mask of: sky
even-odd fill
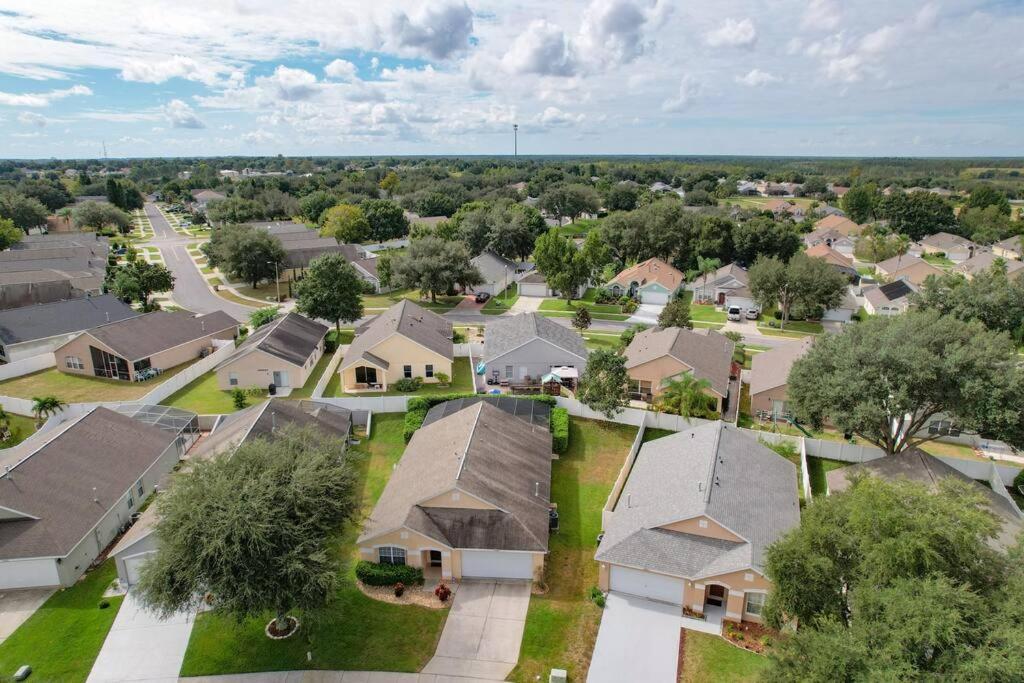
[[[108,156],[511,154],[514,124],[518,124],[520,154],[677,154],[827,156],[1024,156],[1024,0],[766,0],[762,1],[570,0],[373,0],[0,0],[0,158],[92,158]]]

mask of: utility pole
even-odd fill
[[[517,139],[518,129],[518,124],[513,124],[514,138],[514,159],[517,163],[518,151]]]
[[[273,264],[275,269],[275,278],[277,302],[279,303],[281,302],[280,293],[280,285],[279,278],[278,265],[277,261],[267,261],[267,265]]]

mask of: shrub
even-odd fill
[[[413,392],[419,390],[422,385],[422,377],[407,378],[403,377],[394,383],[394,388],[399,391],[404,392]]]
[[[100,601],[98,605],[99,609],[106,609],[110,607],[110,602],[105,599]]]
[[[569,417],[567,409],[555,407],[551,410],[550,419],[550,430],[552,434],[552,446],[554,453],[563,454],[567,451],[569,442]]]
[[[638,303],[632,299],[628,299],[621,307],[622,312],[625,314],[631,314],[635,312],[638,307]]]
[[[450,382],[450,378],[448,374],[442,372],[438,372],[433,374],[439,385],[448,385]]]
[[[261,398],[263,396],[264,388],[258,386],[254,386],[246,389],[245,391],[248,396]]]
[[[467,343],[468,339],[467,335],[463,332],[456,329],[453,333],[453,343],[458,344],[463,343]]]
[[[248,333],[248,329],[247,327],[243,325],[238,328],[238,333],[239,337],[243,337],[247,335]]]
[[[234,408],[237,410],[241,410],[245,408],[247,404],[247,399],[246,392],[239,388],[231,390],[231,396]]]
[[[395,597],[400,597],[404,594],[405,588],[405,583],[399,582],[394,585],[394,593]]]
[[[1021,491],[1024,486],[1024,469],[1023,469],[1014,476],[1013,483],[1014,487]]]
[[[393,586],[400,583],[404,586],[413,585],[421,585],[423,581],[422,569],[405,565],[399,565],[379,564],[363,560],[357,563],[355,571],[357,578],[365,584],[373,586]]]
[[[594,604],[598,607],[602,609],[606,606],[606,598],[602,593],[593,599]]]
[[[442,602],[446,602],[451,594],[451,590],[445,583],[441,582],[435,587],[434,592],[435,596]]]

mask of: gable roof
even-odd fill
[[[1003,258],[997,256],[990,251],[976,251],[974,255],[959,265],[956,270],[967,275],[973,276],[992,267],[998,259],[1005,264],[1007,275],[1014,278],[1024,272],[1024,261]]]
[[[920,244],[934,248],[946,250],[957,248],[962,249],[966,249],[975,245],[972,241],[966,238],[946,232],[939,232],[925,237],[920,240]]]
[[[546,427],[535,426],[486,402],[479,402],[421,427],[415,432],[364,527],[359,542],[404,526],[455,548],[476,548],[543,552],[547,550],[551,468],[551,437]],[[418,504],[455,488],[496,507],[492,510],[424,507]]]
[[[732,262],[721,267],[714,274],[713,279],[709,281],[709,285],[718,283],[727,279],[734,279],[746,286],[749,282],[749,272],[736,263]],[[698,278],[694,281],[693,286],[699,286],[704,278]]]
[[[317,348],[329,329],[327,326],[296,313],[291,312],[263,326],[248,336],[229,358],[219,364],[215,370],[234,362],[241,356],[257,349],[297,366],[303,366]]]
[[[109,293],[101,296],[65,300],[51,303],[26,306],[0,311],[0,343],[13,344],[34,340],[44,339],[58,335],[81,331],[108,322],[114,322],[141,315],[136,311]]]
[[[194,199],[200,201],[209,201],[226,199],[226,195],[216,191],[208,189],[201,189],[197,190],[192,190],[191,194]]]
[[[849,268],[853,268],[853,261],[839,252],[832,248],[822,242],[809,247],[805,252],[808,257],[819,258],[833,265]]]
[[[339,371],[354,364],[362,358],[379,365],[379,360],[372,352],[377,345],[393,334],[399,334],[436,353],[449,359],[454,358],[454,349],[452,339],[452,324],[446,319],[404,298],[357,331],[357,335],[351,344],[340,366]]]
[[[1015,251],[1019,253],[1024,252],[1024,236],[1016,235],[995,243],[992,247],[996,247],[1004,249]]]
[[[510,395],[490,395],[478,394],[444,402],[431,407],[424,419],[423,425],[427,425],[479,402],[486,402],[509,414],[526,421],[535,426],[549,429],[551,406],[544,402],[527,397],[521,397]]]
[[[673,327],[667,328],[656,327],[638,332],[625,351],[626,367],[630,369],[665,356],[669,356],[692,368],[694,377],[709,380],[712,390],[724,397],[728,395],[730,379],[730,371],[735,344],[723,335],[707,330],[691,330]]]
[[[936,275],[940,275],[944,272],[921,258],[907,254],[892,257],[876,264],[876,268],[886,274],[892,275],[906,270],[913,267],[926,267],[934,270]]]
[[[595,556],[598,561],[644,568],[675,576],[697,578],[753,568],[762,570],[765,548],[800,522],[796,468],[793,464],[734,427],[715,421],[643,444],[604,531],[605,535]],[[744,540],[737,542],[662,529],[666,525],[700,516],[708,517]]]
[[[514,277],[517,271],[517,265],[513,262],[490,251],[486,250],[478,255],[471,259],[471,264],[477,268],[483,278],[484,283],[493,283],[502,280],[507,276]]]
[[[610,282],[619,284],[624,287],[629,287],[631,282],[638,282],[641,287],[651,283],[657,283],[671,292],[679,288],[683,283],[685,278],[682,272],[660,259],[655,257],[647,260],[625,269],[616,275]]]
[[[787,384],[789,373],[795,361],[805,355],[810,348],[813,340],[806,338],[800,342],[782,345],[761,353],[754,354],[751,361],[749,391],[752,396]]]
[[[485,338],[483,359],[488,362],[505,354],[535,339],[541,339],[566,352],[581,359],[586,359],[588,355],[584,340],[581,335],[553,321],[534,312],[528,312],[510,316],[499,317],[489,322],[485,330]]]
[[[837,214],[830,214],[814,223],[815,229],[831,229],[847,236],[861,232],[861,226],[848,218]]]
[[[222,310],[199,316],[183,311],[156,311],[90,329],[86,332],[129,361],[139,360],[182,344],[229,330],[236,330],[239,323]]]

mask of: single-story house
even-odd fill
[[[214,369],[220,389],[259,387],[264,388],[272,384],[277,388],[300,388],[304,386],[324,352],[325,338],[329,328],[321,323],[292,312],[265,324],[250,334],[237,348],[231,356],[219,364]]]
[[[0,310],[54,302],[88,296],[98,296],[102,294],[104,275],[97,271],[76,269],[71,271],[44,268],[35,270],[4,272],[0,268]]]
[[[944,274],[942,270],[918,257],[909,255],[900,255],[875,264],[875,273],[889,280],[904,279],[919,287],[924,284],[925,280],[930,276],[940,277]]]
[[[288,425],[295,425],[299,427],[312,426],[329,436],[347,441],[351,433],[352,412],[344,408],[312,401],[301,401],[270,399],[225,417],[208,436],[201,441],[190,456],[191,460],[209,459],[224,453],[231,453],[245,441],[258,437],[272,439],[276,431]],[[119,579],[124,587],[137,583],[141,567],[157,552],[158,540],[154,532],[158,518],[157,505],[150,505],[108,553],[114,559]]]
[[[192,200],[191,204],[193,209],[205,212],[208,208],[209,203],[224,200],[228,197],[224,194],[213,190],[205,189],[191,191]]]
[[[805,355],[810,348],[813,339],[806,338],[800,342],[787,344],[753,355],[751,362],[749,389],[751,401],[750,408],[752,416],[767,417],[771,419],[779,419],[791,413],[788,403],[788,375],[795,361]]]
[[[853,261],[834,248],[824,243],[819,243],[806,249],[805,254],[809,257],[818,258],[832,265],[844,268],[853,268]]]
[[[760,306],[757,302],[754,296],[748,287],[741,287],[729,291],[725,296],[724,306],[727,310],[732,307],[738,307],[744,312],[752,309],[760,311]]]
[[[845,186],[830,184],[826,187],[829,191],[836,195],[837,198],[841,198],[851,189],[847,186]]]
[[[140,372],[150,369],[168,369],[199,358],[212,351],[215,340],[233,340],[237,334],[238,322],[222,311],[196,316],[184,311],[158,311],[98,326],[81,333],[54,351],[57,369],[63,372],[131,381],[135,381]]]
[[[1024,259],[1024,238],[1020,235],[1015,235],[992,245],[992,252],[997,256],[1007,259],[1014,259],[1019,260]]]
[[[164,476],[170,472],[198,436],[198,421],[195,414],[171,408],[123,404],[116,411],[98,406],[65,427],[56,427],[57,436],[30,440],[5,464],[0,483],[0,507],[5,512],[0,520],[0,589],[9,589],[73,585],[127,524]]]
[[[703,615],[709,623],[751,621],[762,622],[766,597],[773,587],[764,570],[765,549],[800,522],[796,466],[731,425],[716,421],[643,444],[612,511],[603,517],[604,534],[594,558],[599,564],[599,588],[672,604]]]
[[[833,215],[846,216],[845,212],[837,207],[825,204],[821,204],[813,209],[813,213],[818,216],[823,217]]]
[[[737,181],[736,194],[743,196],[754,196],[758,194],[757,183],[747,180],[741,180]]]
[[[549,429],[509,413],[488,402],[481,401],[423,425],[413,435],[357,541],[362,561],[416,566],[445,579],[484,578],[539,580],[548,548],[552,449]]]
[[[955,268],[956,272],[960,272],[969,280],[979,273],[989,270],[997,261],[1001,261],[1006,269],[1008,277],[1012,279],[1020,276],[1024,271],[1024,262],[999,256],[992,251],[977,251],[972,257],[963,262]]]
[[[772,212],[777,219],[786,216],[792,217],[796,221],[804,220],[805,214],[803,207],[792,202],[779,199],[775,199],[765,203],[764,210]],[[774,194],[789,194],[783,187],[782,191]]]
[[[525,297],[532,297],[555,298],[562,296],[561,292],[550,287],[547,283],[545,276],[539,270],[532,270],[518,279],[519,295]],[[583,284],[578,287],[574,298],[581,298],[586,292],[589,284]]]
[[[536,313],[530,312],[511,316],[499,317],[488,323],[485,329],[483,361],[487,377],[512,380],[523,380],[527,377],[539,379],[554,369],[563,367],[574,368],[580,375],[585,370],[588,354],[584,341],[581,335],[572,330]]]
[[[731,367],[735,344],[725,336],[707,329],[691,330],[673,327],[663,328],[656,327],[638,332],[624,353],[630,384],[630,392],[633,399],[651,403],[659,396],[666,381],[686,373],[709,382],[707,393],[715,399],[717,411],[723,412],[727,409],[730,398]]]
[[[643,304],[667,304],[685,284],[685,277],[683,273],[659,258],[652,258],[623,270],[605,285],[617,296],[627,295],[636,298]]]
[[[815,222],[814,227],[815,230],[833,230],[848,237],[857,235],[862,231],[862,226],[844,216],[833,214],[825,217]]]
[[[471,288],[475,292],[485,292],[492,296],[500,294],[509,286],[516,281],[518,267],[516,263],[486,249],[485,251],[471,259],[470,263],[477,268],[483,278],[483,283]]]
[[[819,245],[823,245],[832,249],[847,258],[852,258],[854,254],[856,243],[855,238],[844,234],[832,228],[821,228],[813,231],[803,236],[803,240],[806,247],[810,249]]]
[[[108,322],[115,322],[139,315],[135,310],[111,294],[14,308],[0,311],[0,363],[8,363],[42,354],[50,353],[80,332]]]
[[[708,276],[706,282],[704,276],[699,276],[685,286],[687,290],[694,292],[694,300],[699,301],[713,301],[719,305],[725,304],[728,296],[734,291],[747,288],[749,281],[748,270],[735,263],[731,263],[723,266],[714,273]]]
[[[966,238],[946,232],[940,232],[925,237],[918,242],[919,249],[924,254],[944,254],[946,258],[956,264],[962,263],[972,257],[978,248],[976,244]]]
[[[359,329],[338,369],[341,376],[341,386],[345,392],[370,391],[385,391],[399,379],[419,377],[428,383],[437,382],[436,373],[443,373],[452,379],[454,353],[452,324],[446,319],[408,300],[404,299]]]
[[[910,296],[919,290],[914,284],[907,280],[899,279],[887,284],[870,286],[863,289],[864,305],[865,311],[872,315],[898,315],[906,312],[910,306]]]

